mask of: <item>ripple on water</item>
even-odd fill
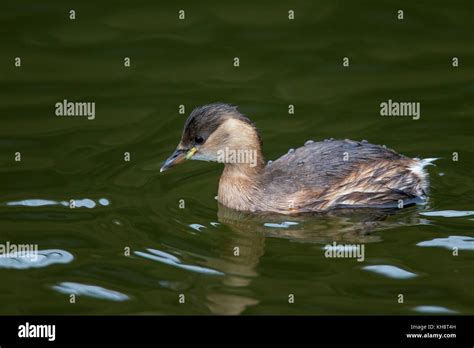
[[[195,223],[197,224],[195,224],[191,224],[188,226],[194,229],[194,230],[201,231],[201,229],[205,229],[207,227],[200,224]]]
[[[8,202],[7,201],[6,205],[11,206],[27,206],[31,207],[44,206],[59,205],[59,204],[63,205],[62,202],[52,201],[53,200],[33,199],[29,199],[25,200]]]
[[[71,262],[74,258],[72,254],[64,250],[56,249],[49,249],[45,250],[40,250],[26,254],[18,253],[12,253],[0,256],[0,268],[19,269],[42,268],[54,264],[65,264]]]
[[[62,282],[57,285],[53,286],[53,289],[61,293],[69,295],[71,294],[78,295],[87,296],[102,299],[114,301],[124,301],[129,299],[129,296],[119,292],[101,287],[97,286],[78,283],[72,282]]]
[[[417,274],[404,270],[395,266],[389,265],[372,265],[370,266],[366,266],[362,268],[362,269],[382,275],[383,275],[389,278],[398,279],[408,279],[413,278],[418,276]]]
[[[444,313],[448,314],[449,313],[457,313],[456,311],[440,306],[432,306],[425,305],[421,306],[418,306],[413,308],[414,311],[424,313]]]
[[[166,252],[150,248],[147,248],[149,249],[145,249],[149,252],[160,257],[164,258],[177,263],[180,263],[180,261],[178,258],[171,254],[167,253]]]
[[[287,228],[293,225],[298,225],[298,223],[297,222],[285,221],[281,223],[265,223],[264,225],[265,227],[274,228]]]
[[[54,206],[58,205],[62,206],[69,207],[71,203],[70,201],[59,201],[40,199],[28,199],[24,200],[7,202],[6,205],[9,206],[24,206],[31,207]],[[91,199],[86,198],[84,199],[73,199],[75,208],[80,208],[82,207],[92,209],[96,207],[97,203]],[[97,201],[99,205],[106,206],[110,205],[110,201],[105,198],[101,198]]]
[[[148,253],[139,251],[134,251],[134,254],[148,259],[156,261],[179,268],[194,272],[210,275],[225,275],[222,272],[212,269],[204,267],[184,264],[175,256],[159,250],[147,248]]]
[[[474,250],[474,238],[469,236],[450,236],[446,238],[436,238],[431,240],[425,241],[420,242],[415,245],[425,247],[443,247],[448,249],[452,249],[456,247],[459,250]]]
[[[437,211],[421,212],[420,215],[436,217],[462,217],[474,215],[474,211],[467,211],[447,210],[443,210],[441,211]]]

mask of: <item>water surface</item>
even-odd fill
[[[61,1],[3,3],[0,18],[3,39],[0,57],[0,242],[37,244],[41,256],[35,261],[13,256],[0,260],[0,314],[474,314],[474,228],[473,91],[474,82],[473,7],[471,1],[403,3],[405,20],[397,20],[398,1],[295,1],[290,7],[282,2],[182,1],[177,4],[152,1],[81,2],[75,5],[76,20],[68,20],[70,7]],[[258,217],[235,213],[217,205],[215,198],[221,165],[191,162],[161,174],[156,170],[177,144],[186,115],[178,114],[179,105],[185,105],[187,115],[195,106],[217,101],[233,103],[256,122],[262,133],[266,159],[275,159],[309,139],[348,138],[384,144],[410,157],[441,157],[436,167],[430,167],[432,190],[429,204],[391,212],[368,212],[292,217],[270,216]],[[421,119],[379,116],[379,104],[387,99],[421,102]],[[54,104],[63,100],[96,102],[96,119],[56,117]],[[365,245],[365,260],[325,258],[325,246],[334,242]],[[186,20],[178,21],[178,9],[186,10]],[[22,57],[22,68],[14,68],[14,57]],[[288,20],[288,9],[295,9],[295,21]],[[342,57],[350,57],[350,67],[342,67]],[[459,57],[459,68],[452,68],[452,57]],[[233,67],[233,57],[240,57],[240,68]],[[295,115],[288,115],[288,104],[295,105]],[[131,67],[124,67],[124,57],[131,57]],[[22,162],[14,162],[15,152],[21,152]],[[179,294],[185,294],[185,304],[179,304]],[[131,161],[124,161],[124,152],[130,152]],[[404,295],[404,303],[397,302],[399,293]],[[77,296],[74,304],[70,304],[70,294]],[[287,302],[291,293],[295,303]],[[455,151],[460,160],[452,160]]]

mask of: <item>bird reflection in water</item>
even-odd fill
[[[292,242],[309,243],[316,245],[321,245],[321,254],[314,257],[324,256],[324,245],[335,242],[351,244],[355,243],[360,244],[380,242],[383,238],[376,232],[403,226],[429,224],[428,220],[419,217],[420,206],[414,206],[407,209],[385,209],[381,210],[369,209],[341,209],[322,214],[305,214],[289,216],[284,216],[276,214],[260,214],[240,212],[219,205],[218,214],[218,221],[231,230],[221,242],[218,248],[220,252],[219,257],[208,260],[207,266],[225,273],[222,282],[223,288],[216,288],[207,294],[208,308],[214,314],[222,314],[233,315],[242,314],[248,308],[259,303],[258,297],[250,288],[251,282],[259,275],[258,268],[261,257],[265,254],[265,243],[267,238],[285,238]],[[234,256],[237,249],[239,256]]]

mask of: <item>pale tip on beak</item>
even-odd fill
[[[171,167],[180,163],[184,161],[185,160],[186,150],[182,149],[176,149],[173,153],[163,164],[160,169],[160,173],[163,172]]]
[[[176,149],[172,155],[166,160],[160,169],[160,173],[163,172],[173,166],[183,162],[184,161],[191,158],[195,153],[198,149],[194,147],[190,150],[184,149]]]

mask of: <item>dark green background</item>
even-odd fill
[[[22,270],[0,267],[0,314],[415,314],[417,306],[437,306],[463,314],[474,314],[474,254],[471,242],[465,242],[456,257],[449,248],[416,246],[419,242],[452,236],[474,236],[474,217],[427,217],[419,214],[424,211],[474,211],[473,106],[474,78],[473,1],[115,1],[74,2],[48,1],[3,1],[0,16],[0,243],[37,243],[40,249],[61,249],[75,256],[72,262]],[[273,159],[310,139],[349,138],[383,144],[411,157],[444,157],[431,169],[432,191],[429,205],[409,208],[387,218],[368,236],[361,237],[356,231],[366,228],[366,216],[334,217],[321,216],[300,218],[270,217],[264,219],[234,216],[218,208],[214,198],[222,165],[191,162],[162,174],[156,170],[177,144],[186,115],[178,115],[178,105],[185,104],[187,114],[196,106],[217,101],[233,103],[256,122],[262,133],[266,158]],[[63,282],[93,285],[125,294],[130,298],[122,302],[82,295],[71,305],[68,296],[53,288]],[[322,247],[331,241],[365,242],[366,260],[362,264],[352,259],[326,259]],[[96,119],[55,117],[54,103],[64,100],[96,102]],[[421,102],[421,119],[380,117],[379,104],[387,100]],[[62,206],[10,206],[9,202],[36,199],[63,201],[86,198],[96,201],[106,197],[111,205],[72,209]],[[361,269],[369,265],[392,265],[418,275],[412,279],[395,279]],[[178,257],[153,260],[140,256],[149,247]],[[266,222],[299,221],[288,229],[265,227]],[[202,273],[202,269],[182,269],[182,265],[200,266],[223,273],[216,275]],[[14,68],[14,57],[22,57],[22,68]],[[350,57],[350,68],[342,68],[342,57]],[[68,20],[69,9],[76,9],[76,21]],[[131,57],[131,68],[123,67],[123,57]],[[178,293],[186,294],[186,304],[178,304]],[[295,10],[296,20],[288,21],[288,9]],[[404,9],[405,20],[397,20],[397,9]],[[287,115],[288,104],[295,104],[295,115]],[[451,59],[459,56],[460,67],[452,68]],[[123,153],[131,152],[132,162],[123,162]],[[17,150],[22,153],[22,162],[12,161]],[[186,20],[178,20],[179,9],[186,10]],[[233,68],[233,57],[240,57],[240,68]],[[288,304],[288,293],[295,294],[295,304]],[[459,152],[459,162],[452,162],[452,152]],[[185,199],[186,209],[178,209],[179,199]],[[235,246],[240,247],[241,257],[232,255]],[[124,256],[124,247],[131,247],[132,256]],[[404,294],[404,304],[397,303],[397,294]],[[197,231],[192,224],[205,226]]]

